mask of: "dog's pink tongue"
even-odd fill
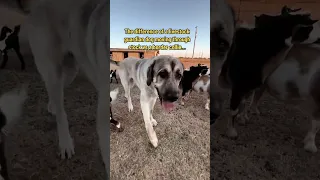
[[[166,111],[169,111],[173,110],[175,105],[173,104],[175,103],[169,102],[163,102],[162,105]]]

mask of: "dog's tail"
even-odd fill
[[[112,103],[114,103],[117,98],[118,92],[119,94],[119,88],[118,88],[114,89],[114,90],[110,92],[111,102]]]
[[[0,130],[6,133],[9,127],[9,126],[13,125],[15,121],[19,119],[22,113],[23,104],[27,98],[27,84],[24,84],[20,90],[13,90],[4,94],[0,97]]]

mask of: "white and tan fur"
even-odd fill
[[[168,89],[171,88],[178,91],[180,79],[182,78],[173,80],[160,78],[157,74],[164,70],[168,72],[170,75],[175,73],[179,71],[182,75],[183,69],[183,65],[178,59],[171,56],[163,55],[159,55],[161,56],[156,56],[150,59],[141,59],[133,58],[129,57],[120,62],[118,72],[120,79],[125,91],[125,96],[128,102],[128,108],[129,112],[133,111],[133,108],[131,96],[131,89],[135,84],[140,90],[140,103],[146,130],[150,141],[153,146],[156,147],[158,146],[158,139],[153,127],[159,123],[154,119],[152,114],[153,112],[154,106],[158,98],[158,97],[163,99]],[[176,65],[172,68],[171,65],[173,61]],[[150,71],[154,71],[153,73],[149,74]]]

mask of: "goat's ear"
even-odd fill
[[[288,7],[286,5],[282,7],[281,11],[281,15],[287,15],[288,13]]]
[[[292,9],[291,12],[296,12],[301,10],[303,8],[298,8],[296,9]]]
[[[152,81],[153,81],[154,73],[154,66],[156,62],[155,60],[149,67],[147,73],[147,85],[150,86]]]
[[[291,9],[289,8],[285,5],[282,9],[281,11],[281,15],[286,16],[290,16],[291,14],[290,15]]]

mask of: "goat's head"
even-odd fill
[[[21,25],[16,25],[14,28],[14,32],[19,33],[21,28]]]
[[[317,22],[319,20],[315,20],[311,19],[310,14],[294,14],[278,15],[274,16],[263,14],[259,16],[255,16],[255,27],[260,28],[266,28],[274,30],[276,30],[279,32],[276,34],[279,34],[286,38],[289,38],[292,34],[295,27],[299,25],[310,26],[311,26]]]
[[[12,31],[9,27],[5,26],[3,26],[1,30],[1,34],[5,34],[12,33]]]

